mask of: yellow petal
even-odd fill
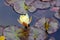
[[[31,15],[29,22],[30,20],[30,24],[32,20],[32,17]]]

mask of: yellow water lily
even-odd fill
[[[24,15],[20,15],[18,22],[23,25],[25,26],[29,24],[30,24],[30,23],[32,19],[32,16],[30,19],[27,13]]]
[[[5,40],[5,36],[0,36],[0,40]]]

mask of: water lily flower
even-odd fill
[[[39,28],[45,31],[47,30],[47,33],[51,34],[52,33],[56,32],[58,28],[58,21],[56,19],[50,18],[44,18],[43,17],[44,21],[43,23],[42,17],[37,23],[36,21],[35,27]],[[48,23],[45,22],[48,21]],[[46,23],[46,24],[45,25],[45,23]]]
[[[0,40],[5,40],[5,36],[0,36]]]
[[[29,18],[28,14],[24,14],[26,15],[20,15],[19,20],[18,18],[18,22],[24,26],[28,26],[29,23],[30,25],[30,23],[32,19],[33,18]]]

